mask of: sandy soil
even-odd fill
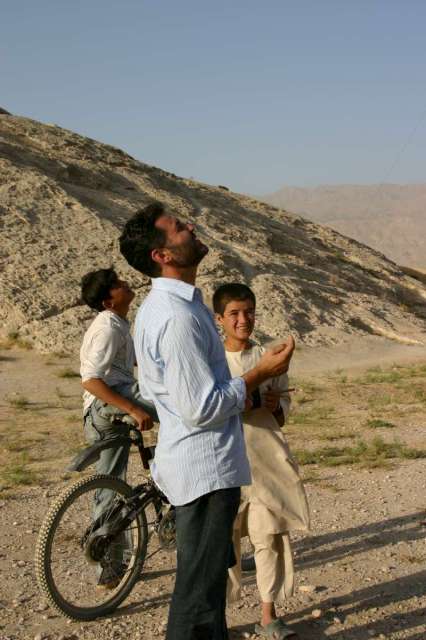
[[[385,460],[380,454],[374,461],[331,466],[320,461],[302,466],[312,511],[312,536],[294,538],[298,586],[295,596],[278,610],[287,622],[297,630],[301,639],[364,640],[368,638],[419,640],[426,639],[426,458]],[[33,572],[33,553],[39,526],[51,501],[73,479],[63,471],[71,457],[82,444],[80,417],[80,391],[78,378],[64,377],[77,368],[76,362],[59,356],[44,356],[14,348],[0,352],[1,394],[0,404],[1,462],[0,533],[0,639],[67,639],[163,638],[174,574],[174,555],[163,552],[154,557],[131,595],[112,617],[85,624],[68,621],[48,608],[39,594]],[[334,350],[300,350],[295,362],[295,383],[299,390],[295,395],[294,412],[287,428],[290,445],[303,456],[322,447],[350,447],[361,440],[367,442],[379,434],[383,441],[406,443],[421,455],[426,449],[426,354],[414,347],[393,346],[377,341]],[[243,600],[227,611],[232,638],[255,637],[254,626],[259,616],[254,574],[246,574]],[[132,456],[130,479],[135,480],[140,474],[136,456]],[[368,428],[369,422],[380,419],[392,427],[377,429]]]

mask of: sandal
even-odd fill
[[[298,638],[297,633],[293,630],[285,625],[281,619],[277,619],[267,625],[263,626],[259,624],[255,624],[255,632],[262,637],[267,638],[270,640],[284,640],[291,637],[295,640]]]

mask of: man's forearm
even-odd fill
[[[95,378],[83,381],[82,385],[84,389],[102,401],[112,405],[123,411],[125,413],[130,413],[133,409],[135,405],[129,400],[111,389],[103,380]]]

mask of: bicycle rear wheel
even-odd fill
[[[138,579],[144,562],[149,534],[144,510],[140,511],[121,534],[115,536],[111,532],[127,511],[133,488],[119,479],[104,475],[95,475],[79,481],[62,493],[50,508],[41,527],[36,547],[35,562],[36,574],[39,587],[53,607],[70,618],[78,620],[91,620],[111,612],[127,597]],[[95,505],[99,503],[100,494],[105,502],[101,514],[94,512]]]

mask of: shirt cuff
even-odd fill
[[[247,393],[246,384],[242,377],[236,377],[231,379],[230,384],[234,390],[236,394],[236,404],[238,409],[244,412]]]
[[[87,371],[80,371],[80,376],[82,380],[82,382],[84,382],[91,379],[103,379],[103,374],[100,372],[93,370],[95,371],[89,371],[85,370]]]

